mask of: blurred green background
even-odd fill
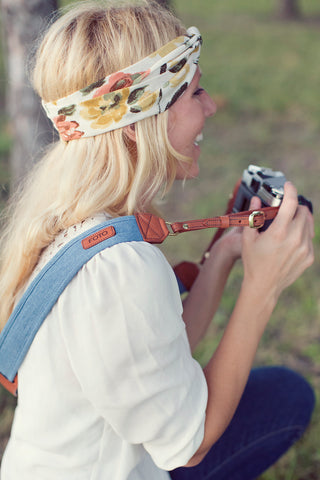
[[[283,293],[262,340],[256,359],[256,364],[280,364],[289,366],[306,376],[313,385],[319,400],[320,388],[320,326],[319,305],[320,267],[319,263],[320,241],[319,205],[320,195],[318,184],[320,176],[320,113],[319,90],[320,68],[320,5],[318,0],[300,0],[302,19],[298,21],[282,21],[277,16],[277,0],[174,0],[174,10],[187,26],[196,25],[201,31],[204,41],[200,63],[203,71],[202,84],[219,106],[217,114],[207,122],[202,143],[201,170],[199,179],[177,184],[160,207],[167,220],[180,220],[219,215],[223,213],[230,193],[243,170],[251,163],[282,170],[297,187],[300,193],[313,200],[316,234],[314,242],[316,257],[314,265],[292,286]],[[267,480],[311,480],[320,478],[320,411],[319,401],[307,436],[260,479]],[[242,269],[239,263],[231,275],[219,310],[212,323],[207,336],[196,352],[196,356],[203,365],[208,360],[219,340],[232,310],[241,284]],[[185,259],[199,260],[214,232],[202,231],[169,238],[162,248],[172,264]],[[11,141],[6,125],[6,117],[1,112],[0,155],[0,182],[2,186],[2,197],[6,196],[8,180],[8,155]],[[10,426],[14,401],[1,390],[0,395],[0,449],[4,448]],[[1,107],[6,82],[1,81]]]

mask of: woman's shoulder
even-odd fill
[[[162,292],[163,297],[174,296],[178,296],[180,301],[176,279],[172,269],[165,257],[158,247],[143,241],[133,241],[129,238],[112,246],[108,246],[96,254],[82,265],[63,292],[62,298],[73,298],[92,299],[93,291],[97,293],[99,301],[104,301],[108,293],[114,300],[116,291],[121,295],[136,295],[137,299],[141,295],[147,295],[151,297],[154,292]],[[33,279],[51,261],[60,256],[56,255],[78,236],[84,233],[111,218],[103,214],[99,214],[67,229],[59,234],[49,247],[44,251],[36,269],[33,274]]]
[[[43,251],[40,257],[37,265],[33,272],[32,279],[42,270],[51,259],[72,241],[81,235],[100,224],[113,219],[105,213],[97,213],[97,214],[71,226],[58,234],[52,242]],[[140,242],[134,242],[129,238],[125,241],[121,241],[119,249],[112,250],[113,253],[118,250],[130,250],[131,252],[136,251],[136,259],[142,261],[148,262],[148,259],[153,262],[157,259],[160,263],[166,262],[165,258],[157,247],[142,241]],[[104,255],[103,252],[98,258],[108,257],[108,254]],[[124,246],[130,244],[130,248]],[[118,260],[121,262],[121,256]],[[108,251],[109,247],[107,247],[106,252]]]
[[[87,275],[93,275],[99,282],[99,277],[102,282],[107,278],[112,278],[113,282],[117,282],[119,287],[129,287],[134,290],[139,284],[144,283],[146,289],[159,286],[161,284],[175,282],[175,277],[172,269],[165,257],[158,247],[143,241],[125,241],[112,246],[108,247],[97,254],[84,266],[80,274]]]
[[[106,285],[110,285],[110,280],[120,289],[129,287],[133,291],[144,285],[144,289],[157,288],[164,284],[169,288],[176,287],[176,280],[172,269],[164,255],[158,247],[147,242],[128,239],[122,241],[106,248],[97,253],[83,265],[72,282],[80,287],[83,283],[95,285],[95,289],[106,288]],[[78,236],[106,221],[111,219],[107,214],[100,213],[76,225],[74,225],[58,235],[52,244],[44,251],[36,270],[34,274],[38,273],[59,251]]]
[[[83,233],[111,218],[104,213],[97,213],[95,216],[89,217],[82,221],[73,225],[59,233],[54,239],[43,251],[38,262],[36,267],[33,272],[32,278],[34,278],[46,265],[57,253],[71,241]]]

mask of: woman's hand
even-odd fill
[[[304,270],[312,264],[314,259],[312,240],[314,236],[314,229],[313,218],[307,207],[298,205],[297,192],[295,188],[290,182],[286,182],[284,189],[284,197],[277,216],[267,230],[260,233],[256,230],[248,228],[244,229],[242,240],[242,256],[244,268],[244,282],[248,282],[260,291],[271,295],[276,301],[282,291],[291,284],[302,274]],[[260,209],[260,199],[253,197],[250,209]]]
[[[222,338],[211,359],[204,370],[208,387],[208,402],[207,406],[204,439],[198,450],[189,462],[188,466],[196,465],[204,456],[225,430],[233,415],[243,392],[255,355],[261,337],[281,291],[293,282],[313,261],[313,219],[307,207],[298,206],[296,187],[286,182],[284,198],[277,216],[267,230],[260,233],[255,229],[243,228],[242,239],[234,237],[235,233],[231,233],[229,239],[233,254],[237,253],[242,240],[242,256],[244,268],[244,278],[238,299]],[[258,209],[262,206],[259,198],[253,197],[250,209]],[[227,244],[217,242],[215,248],[224,250]],[[231,258],[230,254],[224,252],[225,258]],[[204,268],[210,267],[205,261]]]
[[[242,257],[242,241],[243,227],[234,227],[229,230],[217,241],[217,245],[221,244],[221,254],[228,256],[233,263],[237,260]]]

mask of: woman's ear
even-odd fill
[[[135,126],[134,124],[130,124],[130,125],[124,127],[124,129],[125,133],[130,140],[134,142],[136,142],[136,137]]]

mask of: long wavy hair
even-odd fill
[[[174,179],[178,162],[187,161],[171,147],[167,135],[168,111],[135,123],[136,142],[131,141],[124,128],[96,136],[67,142],[59,141],[51,146],[26,180],[4,214],[7,223],[1,237],[0,306],[0,326],[3,327],[11,313],[16,300],[21,295],[42,252],[53,240],[57,234],[72,225],[102,211],[112,216],[129,215],[142,210],[149,210],[155,195],[168,191]],[[36,54],[32,76],[34,88],[45,102],[50,102],[59,99],[133,63],[148,55],[179,35],[185,34],[186,30],[174,15],[154,2],[148,0],[128,1],[84,1],[73,6],[51,24],[42,39]]]

